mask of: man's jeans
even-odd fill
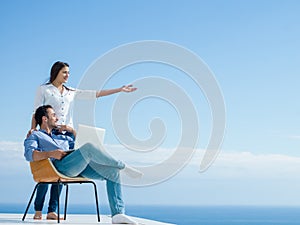
[[[94,145],[87,143],[82,146],[78,149],[66,156],[60,160],[54,160],[53,162],[58,171],[67,176],[74,177],[79,176],[92,179],[106,180],[106,185],[108,198],[110,206],[112,216],[120,213],[124,213],[125,210],[121,189],[119,171],[125,168],[125,164],[122,162],[113,158],[105,152],[95,147]]]

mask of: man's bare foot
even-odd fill
[[[113,216],[112,219],[112,223],[115,224],[128,224],[137,225],[138,223],[129,217],[124,214],[117,214]]]
[[[57,214],[54,212],[49,212],[47,215],[46,219],[49,220],[57,220],[58,218]],[[60,218],[60,220],[64,220],[64,218]]]
[[[120,171],[123,171],[124,173],[132,178],[141,178],[144,174],[140,171],[130,166],[126,165],[124,169]]]

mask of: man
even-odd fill
[[[89,143],[82,146],[78,149],[67,155],[66,151],[74,147],[74,139],[69,136],[58,134],[51,133],[53,129],[57,128],[57,123],[58,119],[53,109],[50,105],[45,105],[38,108],[35,113],[35,119],[40,128],[38,131],[33,131],[31,135],[24,141],[25,150],[24,155],[27,161],[37,161],[50,158],[58,171],[67,176],[73,177],[80,176],[92,179],[106,180],[107,192],[112,218],[112,223],[135,224],[135,221],[125,215],[125,208],[122,196],[120,181],[120,171],[124,171],[128,175],[136,178],[142,176],[140,172],[126,165],[122,162],[113,158],[104,152],[98,149]],[[75,130],[67,126],[63,129],[76,135]],[[56,204],[54,208],[58,207],[56,201],[52,204]],[[54,199],[55,196],[49,197]],[[55,212],[47,212],[51,214]]]

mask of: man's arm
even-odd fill
[[[33,151],[32,156],[33,161],[37,161],[49,158],[54,158],[59,160],[68,153],[66,153],[66,152],[60,149],[56,149],[56,150],[44,152],[39,151],[35,150]]]
[[[36,161],[45,159],[50,158],[60,159],[66,154],[63,150],[59,149],[54,150],[50,151],[39,151],[40,147],[39,146],[39,142],[38,138],[35,133],[34,133],[24,140],[24,155],[27,161]]]

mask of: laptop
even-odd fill
[[[74,149],[78,149],[79,148],[83,145],[87,143],[90,143],[96,146],[101,148],[101,147],[104,143],[105,129],[96,127],[79,124],[78,127],[76,136]]]

